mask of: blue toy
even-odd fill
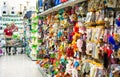
[[[41,7],[43,6],[43,1],[42,0],[38,0],[38,6]]]
[[[116,23],[119,28],[120,26],[120,18],[116,20]]]
[[[62,35],[62,33],[63,32],[59,31],[57,36],[58,36],[59,39]]]
[[[113,36],[111,36],[108,38],[108,42],[111,44],[112,44],[114,50],[118,50],[120,48],[120,44],[116,44],[115,40],[114,40]]]
[[[115,41],[113,37],[114,36],[110,36],[108,39],[108,41],[110,44],[115,45]]]
[[[79,65],[79,62],[77,60],[74,64],[74,66],[76,69]]]
[[[59,0],[55,0],[55,6],[61,4],[61,1]]]

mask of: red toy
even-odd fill
[[[63,3],[67,1],[69,0],[61,0],[62,4]]]

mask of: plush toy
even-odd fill
[[[88,3],[88,11],[91,12],[95,11],[95,7],[94,6],[95,2],[92,0],[90,0]]]
[[[68,17],[69,19],[68,13],[64,12],[62,15],[62,17],[65,19],[61,20],[61,23],[60,23],[63,28],[67,28],[69,26]]]
[[[92,37],[92,28],[90,27],[88,27],[87,30],[86,34],[87,32],[87,37],[86,35],[87,39],[87,42],[91,41]]]
[[[79,67],[80,63],[79,64],[79,59],[75,58],[74,61],[73,66],[75,66],[73,67],[77,69]]]
[[[120,49],[117,53],[117,56],[120,57]]]
[[[41,62],[40,66],[42,67],[50,60],[47,58],[43,58],[45,59]]]
[[[70,44],[66,51],[66,56],[69,57],[73,57],[74,55],[74,51],[72,47],[71,46]]]
[[[95,14],[92,12],[88,12],[87,15],[86,20],[85,20],[87,25],[90,26],[94,25],[95,23]]]
[[[60,38],[62,35],[63,34],[61,30],[58,30],[58,34],[57,35],[59,39],[60,39]]]
[[[74,32],[78,32],[79,30],[79,26],[77,25],[75,25],[73,29]]]
[[[55,33],[57,33],[58,29],[58,25],[59,27],[58,23],[54,23],[52,27],[53,27]]]
[[[77,14],[73,13],[70,17],[70,21],[74,24],[76,23],[77,19]]]
[[[50,61],[53,65],[53,63],[55,59],[55,53],[51,53],[53,54],[50,54]]]
[[[54,5],[54,0],[46,0],[47,2],[46,1],[47,7],[48,8],[52,8]]]
[[[100,10],[96,12],[96,24],[100,25],[103,24],[104,24],[104,11],[102,10]]]
[[[52,75],[53,77],[54,75],[54,66],[52,65],[50,65],[49,68]]]
[[[54,4],[57,5],[58,5],[62,2],[59,0],[54,0]]]
[[[80,63],[79,64],[79,59],[75,58],[74,59],[72,72],[72,77],[78,77],[78,69],[77,68],[79,67]]]
[[[79,7],[77,4],[75,7],[75,12],[78,16],[80,14]]]
[[[118,0],[116,3],[116,0],[115,1],[113,0],[106,0],[106,3],[107,7],[111,8],[115,8],[117,4],[115,4],[119,2]]]
[[[119,43],[120,39],[119,40],[120,35],[118,33],[115,33],[114,36],[115,41],[118,41]]]
[[[60,70],[63,74],[65,72],[66,66],[66,65],[68,62],[65,57],[64,54],[61,58],[60,63]]]
[[[59,0],[63,3],[67,1],[69,0]]]
[[[82,48],[81,50],[83,42],[81,39],[78,39],[77,42],[77,46],[79,51],[82,52]]]
[[[75,53],[77,50],[78,50],[76,40],[73,40],[72,42],[72,46]]]
[[[113,38],[113,36],[110,36],[108,40],[110,44],[114,45],[113,46],[113,49],[116,51],[119,49],[120,45],[116,43],[118,42],[114,40],[116,39]]]
[[[73,68],[72,71],[72,77],[78,77],[78,72],[76,68]]]
[[[72,63],[74,63],[70,60],[68,60],[68,64],[66,65],[66,69],[65,74],[68,74],[66,73],[71,74],[72,74],[72,70],[73,68]]]
[[[51,15],[48,15],[46,19],[47,19],[47,25],[49,25],[51,20]]]
[[[75,9],[74,6],[71,10],[71,12],[70,17],[69,17],[71,22],[74,24],[76,23],[77,19],[78,18],[76,12],[75,14]]]
[[[120,16],[119,14],[116,20],[116,24],[119,28],[120,24]]]

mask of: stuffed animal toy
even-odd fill
[[[72,77],[78,77],[78,70],[77,69],[80,64],[79,63],[79,59],[75,58],[74,59],[72,72]]]
[[[78,77],[78,72],[76,68],[73,68],[72,71],[72,77]]]
[[[115,42],[116,41],[120,42],[120,38],[119,40],[120,35],[116,33],[114,35]]]
[[[87,15],[86,19],[85,22],[86,20],[86,25],[89,26],[93,26],[95,23],[95,14],[92,12],[88,12]]]
[[[117,56],[120,57],[120,49],[117,53]]]
[[[86,27],[84,26],[80,27],[79,28],[79,34],[82,35],[82,34],[85,35],[86,33]]]
[[[58,60],[60,60],[62,55],[62,51],[60,50],[60,46],[58,49]]]
[[[79,66],[80,65],[79,60],[78,58],[74,58],[74,60],[73,67],[77,69]]]
[[[53,8],[51,7],[56,6],[54,4],[54,0],[47,0],[47,3],[46,1],[48,8]]]
[[[77,33],[79,30],[79,26],[76,24],[73,29],[74,30],[72,31]]]
[[[95,5],[94,7],[95,3],[94,0],[89,0],[88,5],[88,11],[90,12],[94,12],[95,10]]]
[[[104,11],[102,10],[100,10],[96,12],[96,21],[95,19],[96,23],[96,24],[101,25],[105,23],[104,20]]]
[[[110,8],[115,8],[117,4],[119,1],[115,0],[106,0],[106,6]]]
[[[69,0],[59,0],[63,3],[67,1]]]
[[[54,2],[55,6],[61,4],[61,1],[59,0],[54,0]]]
[[[54,66],[52,65],[50,65],[49,68],[52,75],[53,77],[54,75]]]
[[[78,15],[80,15],[79,6],[77,4],[75,7],[75,13]],[[82,7],[81,8],[82,10]]]
[[[53,27],[54,32],[57,33],[58,29],[58,25],[59,27],[58,23],[54,23],[52,27]]]
[[[38,0],[38,10],[39,12],[43,12],[44,11],[43,6],[43,0]]]
[[[71,46],[70,44],[66,51],[66,56],[69,57],[69,58],[74,56],[74,51],[72,47]]]
[[[119,14],[116,20],[116,23],[119,28],[120,24],[120,16]]]
[[[66,69],[65,74],[72,74],[73,66],[72,64],[74,63],[70,60],[68,60],[68,64],[66,65]]]
[[[116,43],[118,42],[112,37],[114,36],[110,36],[108,39],[109,43],[113,45],[113,49],[116,51],[119,49],[120,45]]]
[[[47,21],[47,25],[49,25],[51,20],[51,17],[53,16],[49,15],[46,17]]]
[[[64,54],[61,58],[60,63],[60,71],[63,73],[65,73],[66,65],[68,62],[65,57]]]
[[[76,23],[77,19],[77,14],[73,13],[70,17],[70,21],[74,24]]]
[[[50,54],[50,61],[53,65],[53,63],[55,59],[55,53],[51,53],[53,54]]]
[[[62,22],[60,23],[63,28],[67,28],[69,26],[68,17],[69,19],[68,13],[64,12],[62,16],[63,18],[64,19],[60,21]]]
[[[87,35],[86,38],[87,36],[87,41],[86,39],[87,42],[91,41],[92,33],[92,28],[91,27],[87,27],[86,31]]]
[[[77,40],[80,36],[80,34],[76,33],[75,34],[73,37],[72,46],[73,46],[74,52],[78,50],[77,44]]]
[[[82,52],[82,48],[81,50],[83,42],[82,39],[78,39],[77,42],[77,46],[79,51]]]

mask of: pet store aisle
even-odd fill
[[[41,73],[39,71],[37,66],[36,65],[35,61],[31,61],[26,55],[17,55],[13,56],[4,56],[0,57],[0,77],[43,77]]]

